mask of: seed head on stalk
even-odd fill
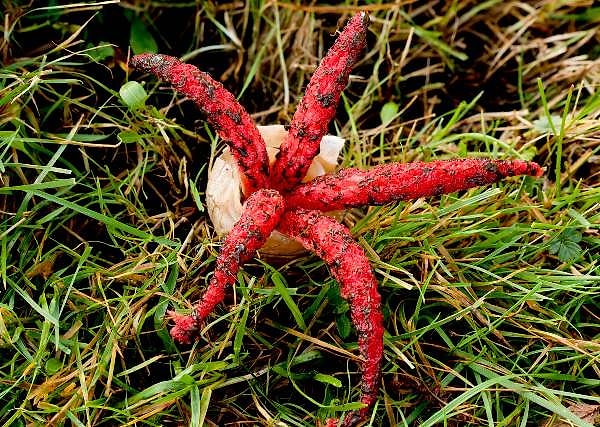
[[[205,114],[208,121],[228,145],[234,165],[230,177],[237,180],[231,187],[242,190],[233,199],[232,203],[244,204],[235,215],[216,261],[215,271],[206,290],[189,315],[169,313],[175,324],[170,333],[178,343],[189,343],[197,338],[197,332],[206,318],[223,299],[227,288],[234,284],[238,270],[277,232],[292,239],[324,260],[336,280],[340,283],[341,296],[349,302],[351,318],[358,335],[358,347],[361,357],[361,402],[364,408],[345,414],[341,426],[353,426],[365,420],[378,396],[383,355],[384,320],[381,311],[381,299],[373,271],[363,250],[352,237],[350,231],[335,219],[321,214],[330,211],[434,196],[494,183],[506,177],[521,175],[541,176],[543,170],[534,162],[479,158],[444,160],[431,162],[393,163],[376,166],[368,170],[344,169],[333,175],[307,176],[309,169],[314,167],[316,157],[331,149],[324,143],[328,124],[334,116],[341,92],[348,83],[349,74],[365,46],[369,19],[367,13],[361,12],[352,17],[314,73],[290,125],[289,133],[279,129],[278,154],[274,154],[270,163],[263,134],[268,135],[264,129],[258,129],[246,111],[222,85],[194,67],[167,55],[146,54],[134,56],[130,65],[141,70],[153,73],[193,100]],[[338,420],[330,419],[326,426],[339,426]],[[326,167],[314,175],[328,173]],[[331,152],[326,157],[331,168]]]

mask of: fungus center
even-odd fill
[[[216,232],[220,236],[226,235],[240,218],[243,209],[241,181],[237,166],[229,149],[225,148],[222,153],[215,160],[208,174],[206,193],[207,210]],[[308,182],[316,177],[334,172],[338,164],[338,158],[345,142],[343,138],[331,135],[325,135],[320,142],[320,152],[313,160],[303,182]],[[264,255],[271,258],[293,258],[305,252],[303,246],[295,240],[290,239],[274,230],[264,246],[259,252]],[[265,141],[270,163],[273,163],[281,145],[285,139],[288,133],[283,125],[271,125],[267,126],[256,126]]]

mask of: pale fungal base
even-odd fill
[[[209,172],[206,193],[207,210],[216,232],[220,236],[226,235],[240,218],[243,209],[241,184],[238,169],[228,148],[225,149],[222,154],[216,158]],[[336,136],[326,135],[321,140],[319,153],[313,160],[306,176],[303,181],[307,182],[319,176],[334,172],[338,165],[337,160],[344,144],[345,140]],[[293,258],[299,256],[305,252],[303,246],[295,240],[290,239],[275,230],[258,253],[270,259],[279,259]],[[285,127],[281,125],[257,126],[265,142],[270,162],[273,162],[278,151],[287,134]]]

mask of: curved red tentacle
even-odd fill
[[[267,188],[269,184],[269,163],[266,150],[266,145],[254,122],[247,112],[230,92],[206,73],[199,70],[193,65],[183,63],[171,56],[159,54],[141,54],[133,57],[130,61],[130,65],[137,69],[152,73],[163,80],[170,82],[177,91],[192,99],[206,116],[207,120],[220,136],[228,145],[239,167],[244,194],[248,195],[260,188]]]
[[[540,176],[543,171],[537,163],[518,160],[495,160],[479,158],[459,159],[426,162],[398,163],[378,165],[369,170],[345,169],[334,175],[321,176],[308,183],[297,186],[286,197],[286,203],[289,209],[298,208],[313,209],[321,211],[331,211],[371,205],[380,205],[392,202],[440,195],[497,182],[506,177],[520,175]]]
[[[288,135],[281,147],[271,173],[271,185],[275,188],[286,191],[292,188],[304,178],[312,160],[318,154],[320,141],[327,131],[329,122],[335,116],[336,110],[342,91],[348,83],[349,75],[354,65],[358,60],[364,48],[369,18],[367,12],[361,12],[352,17],[331,48],[321,62],[310,80],[304,96],[300,102],[291,122]]]
[[[270,234],[276,227],[285,209],[285,203],[283,198],[276,190],[268,189],[261,189],[251,195],[247,200],[241,217],[225,239],[218,257],[213,275],[203,296],[197,303],[192,313],[186,316],[170,313],[171,317],[175,322],[175,326],[171,330],[171,335],[179,343],[190,343],[195,339],[199,326],[215,307],[224,300],[226,289],[235,283],[238,272],[242,265],[253,257],[258,249],[262,247]]]
[[[364,359],[362,363],[361,400],[366,406],[361,410],[345,415],[343,426],[351,426],[364,419],[377,398],[380,383],[381,365],[383,354],[383,317],[381,311],[381,299],[378,289],[378,284],[368,260],[363,250],[353,238],[348,229],[337,221],[318,212],[301,210],[286,211],[281,220],[277,230],[299,241],[308,249],[314,252],[327,263],[332,274],[340,285],[341,296],[349,302],[351,318],[358,334],[358,344],[360,353]]]

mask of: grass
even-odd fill
[[[225,83],[260,123],[288,123],[312,70],[329,45],[337,26],[357,8],[340,2],[324,6],[301,6],[285,2],[212,3],[110,2],[43,7],[27,2],[3,1],[0,86],[0,424],[7,426],[38,425],[310,425],[354,406],[358,395],[356,340],[337,286],[320,260],[310,256],[276,267],[257,260],[244,268],[235,290],[202,331],[203,339],[190,348],[176,347],[167,334],[166,309],[187,309],[209,279],[220,243],[204,211],[203,191],[210,159],[222,148],[194,106],[151,77],[127,73],[128,45],[183,57]],[[364,167],[382,163],[480,155],[533,159],[546,167],[543,179],[513,178],[495,186],[442,197],[348,212],[345,221],[369,256],[381,285],[386,326],[384,376],[371,425],[597,426],[600,409],[600,275],[599,271],[600,177],[600,59],[597,44],[598,8],[590,1],[408,1],[399,6],[377,1],[367,3],[372,17],[367,52],[353,74],[331,130],[347,138],[343,165]],[[127,81],[144,82],[130,94],[121,91]]]

